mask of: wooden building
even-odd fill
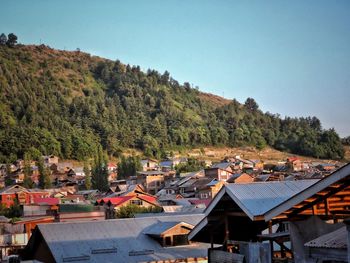
[[[307,219],[313,216],[317,216],[324,221],[331,220],[335,223],[349,217],[350,213],[350,165],[349,163],[331,174],[319,180],[309,180],[240,184],[231,184],[225,185],[209,205],[205,212],[205,218],[191,231],[189,238],[194,241],[221,244],[227,249],[231,241],[254,241],[269,240],[273,249],[273,243],[277,243],[280,247],[280,256],[308,257],[305,254],[301,255],[285,246],[284,242],[289,240],[290,235],[285,230],[285,223],[290,225],[295,222]],[[309,223],[304,228],[313,229],[317,230],[316,224]],[[306,240],[292,245],[294,247],[301,244],[312,240]],[[268,233],[263,235],[262,231],[268,229]],[[273,226],[276,226],[278,231],[273,231]],[[318,237],[313,235],[313,239]]]

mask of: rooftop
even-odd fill
[[[95,222],[64,223],[40,224],[28,243],[27,248],[29,250],[35,247],[34,241],[36,236],[41,234],[46,242],[56,262],[62,262],[66,259],[77,259],[84,257],[92,262],[110,262],[112,257],[114,262],[136,262],[181,259],[192,257],[206,257],[208,246],[203,244],[192,244],[187,246],[171,247],[164,248],[154,239],[143,233],[148,228],[155,228],[153,232],[158,233],[165,227],[170,227],[182,222],[195,226],[203,217],[203,215],[182,215],[180,216],[169,216],[151,217],[110,220]],[[158,225],[163,227],[155,227]]]

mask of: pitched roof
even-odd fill
[[[276,216],[281,214],[296,205],[301,203],[307,199],[311,197],[316,195],[320,192],[325,190],[330,191],[339,191],[343,188],[349,186],[350,172],[350,163],[348,163],[331,174],[319,180],[314,184],[308,187],[301,191],[296,195],[290,197],[282,202],[277,206],[270,210],[266,215],[266,220],[269,220]],[[334,187],[340,190],[333,189]],[[340,185],[339,187],[335,185]]]
[[[347,243],[348,233],[345,225],[342,227],[329,233],[328,233],[306,243],[304,245],[308,247],[323,248],[347,249]]]
[[[12,186],[8,186],[0,190],[0,194],[15,193],[22,191],[28,192],[28,189],[25,188],[19,185],[10,185]]]
[[[221,163],[218,163],[213,165],[208,169],[212,168],[216,168],[224,170],[226,170],[233,164],[230,162],[225,162]]]
[[[105,198],[99,199],[98,198],[97,203],[101,203],[103,201],[104,203],[108,203],[109,201],[112,205],[116,206],[120,205],[133,198],[135,196],[118,196],[120,197]]]
[[[166,231],[170,229],[179,224],[179,222],[159,222],[153,225],[152,225],[143,232],[144,234],[151,235],[159,236],[165,232]]]
[[[264,215],[266,212],[280,204],[284,201],[293,196],[312,185],[316,183],[319,180],[301,180],[297,181],[284,181],[266,182],[260,183],[260,182],[244,184],[227,184],[225,187],[227,193],[242,209],[252,220],[257,216]]]
[[[152,196],[139,194],[137,196],[138,198],[143,200],[149,203],[156,205],[158,205],[157,200],[157,198]]]
[[[65,259],[72,258],[78,259],[80,257],[84,256],[91,262],[109,262],[113,259],[114,262],[144,262],[178,259],[183,259],[191,257],[206,257],[208,245],[200,244],[193,244],[186,246],[164,248],[154,239],[143,233],[147,228],[160,223],[168,222],[173,224],[177,223],[184,222],[193,226],[199,222],[203,217],[203,215],[185,215],[175,216],[167,216],[134,218],[110,220],[95,222],[64,223],[40,224],[32,236],[28,243],[27,248],[29,250],[34,248],[37,235],[42,235],[50,251],[57,262],[61,262]]]

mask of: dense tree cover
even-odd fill
[[[31,177],[33,172],[32,171],[31,166],[31,162],[32,158],[30,154],[29,153],[25,153],[24,156],[24,166],[23,171],[24,175],[23,186],[28,189],[28,188],[32,188],[33,184]]]
[[[118,178],[120,179],[124,179],[129,177],[130,176],[136,176],[136,172],[142,170],[140,157],[138,156],[132,156],[126,157],[122,156],[120,161],[118,164],[117,173],[118,171]]]
[[[45,167],[43,158],[39,158],[39,159],[37,162],[39,174],[39,187],[43,189],[48,189],[52,187],[51,179],[50,174],[50,169],[47,167]]]
[[[14,201],[14,204],[7,208],[6,205],[2,204],[0,204],[0,215],[2,215],[8,218],[10,218],[14,219],[18,218],[22,215],[22,211],[18,201],[16,198]]]
[[[205,168],[206,166],[204,161],[201,161],[194,158],[189,158],[187,163],[181,163],[179,164],[175,167],[177,175],[178,174],[182,173],[198,171]]]
[[[143,213],[159,213],[163,211],[162,207],[153,207],[151,206],[147,208],[148,207],[142,207],[137,205],[131,204],[129,205],[120,207],[117,211],[116,214],[116,218],[132,218],[136,215],[134,214]]]
[[[85,183],[84,183],[86,190],[90,190],[92,186],[91,172],[89,164],[86,162],[84,162],[84,166],[83,169],[85,176]]]
[[[91,173],[92,174],[91,179],[92,187],[99,190],[103,192],[107,191],[109,187],[108,180],[108,174],[107,159],[103,151],[101,146],[98,146],[98,147],[94,160],[94,162]]]
[[[119,156],[124,147],[140,148],[147,156],[162,157],[168,150],[189,147],[209,145],[221,145],[238,146],[251,145],[261,149],[268,145],[284,151],[323,158],[341,159],[344,154],[340,139],[334,130],[323,130],[317,117],[299,118],[282,118],[278,115],[262,112],[254,99],[248,98],[243,105],[234,100],[223,106],[217,106],[214,102],[203,98],[202,93],[192,88],[189,83],[181,84],[174,80],[167,71],[162,74],[154,70],[141,71],[139,66],[124,65],[119,61],[112,61],[91,56],[82,52],[57,51],[45,46],[30,46],[16,45],[13,49],[0,44],[0,162],[8,162],[18,158],[23,158],[24,153],[32,149],[46,155],[55,154],[62,158],[84,160],[89,157],[93,157],[100,145],[110,156]]]

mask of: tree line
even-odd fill
[[[288,152],[321,158],[342,159],[344,155],[343,145],[337,133],[332,129],[323,129],[318,118],[314,117],[299,118],[281,117],[277,114],[263,113],[253,98],[249,98],[242,104],[235,100],[220,107],[215,102],[203,98],[202,93],[186,82],[181,84],[170,76],[169,72],[160,73],[155,70],[142,71],[139,66],[125,65],[118,60],[114,61],[91,56],[83,52],[71,52],[54,50],[46,46],[33,46],[17,45],[15,48],[0,44],[0,162],[5,163],[22,157],[29,149],[34,148],[44,155],[54,154],[66,159],[85,160],[94,156],[100,147],[109,156],[119,156],[124,148],[136,148],[142,150],[145,156],[160,158],[165,156],[168,151],[187,147],[216,146],[252,146],[262,149],[267,146]]]

